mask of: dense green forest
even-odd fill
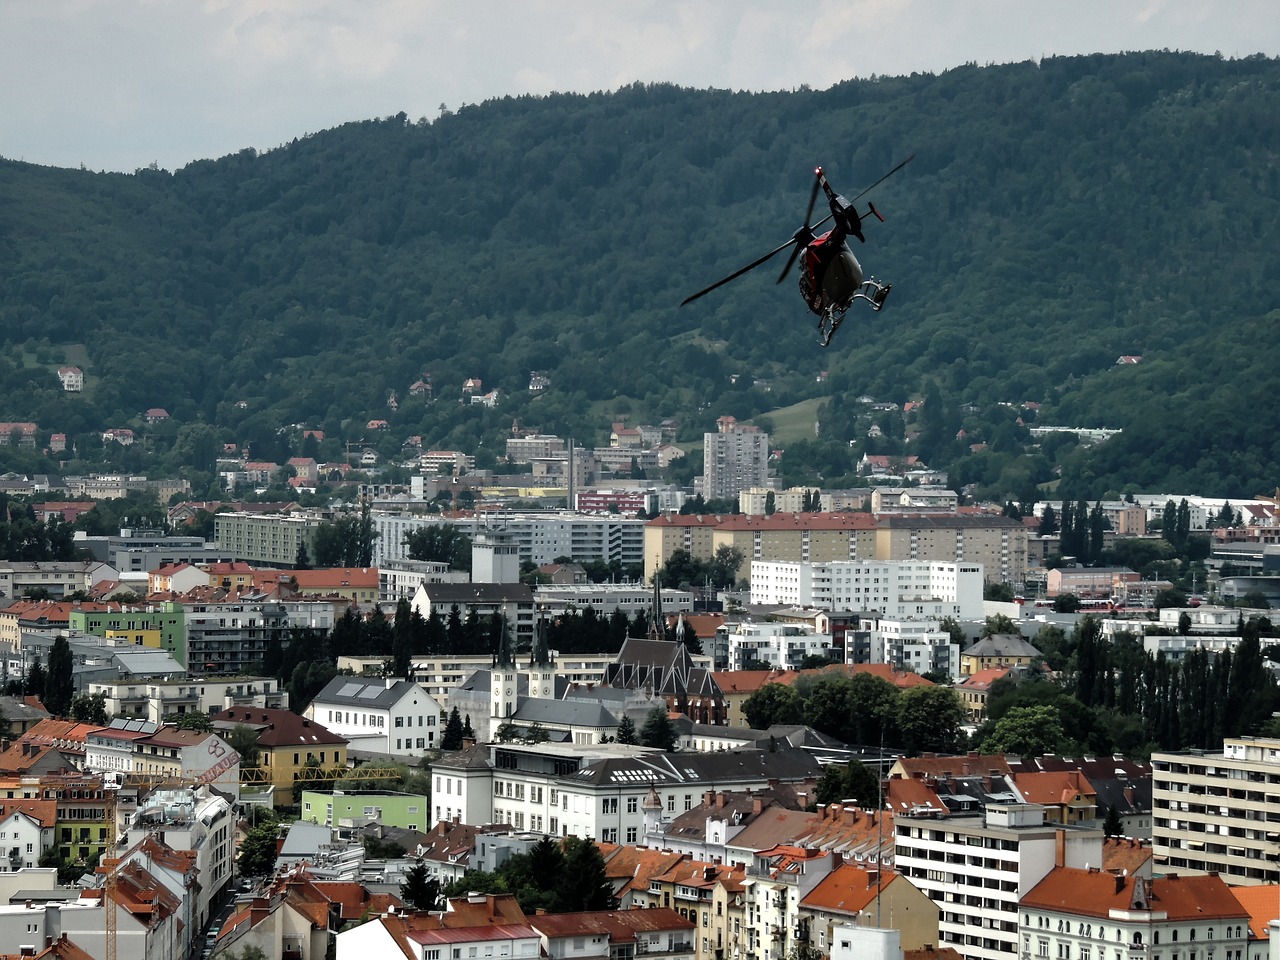
[[[985,493],[1025,499],[1058,478],[1069,497],[1165,487],[1238,498],[1275,486],[1280,437],[1270,386],[1276,368],[1280,231],[1280,63],[1156,52],[1068,58],[839,83],[830,89],[754,94],[637,84],[612,93],[505,98],[416,121],[401,114],[304,136],[279,148],[124,176],[0,161],[0,418],[69,434],[77,459],[62,464],[4,447],[0,469],[163,466],[208,472],[226,440],[271,460],[301,450],[300,424],[325,430],[328,454],[360,441],[389,454],[415,433],[429,446],[496,452],[512,423],[602,443],[611,419],[681,418],[684,439],[696,438],[723,413],[746,419],[816,397],[822,433],[788,446],[787,470],[843,478],[862,451],[915,452]],[[825,352],[792,282],[775,287],[773,264],[683,309],[682,297],[779,244],[799,225],[815,163],[849,196],[913,151],[917,159],[873,195],[888,223],[873,223],[859,255],[868,272],[895,284],[884,313],[854,312]],[[1040,423],[1124,428],[1101,445],[1033,444],[1025,427]],[[885,401],[927,400],[914,417],[888,416],[878,439],[867,440],[861,395]],[[466,376],[503,391],[496,410],[457,402]],[[145,442],[104,452],[99,430],[135,427]],[[63,393],[55,369],[69,363],[85,369],[85,392]],[[150,427],[140,417],[151,406],[167,409],[172,419]],[[546,374],[550,388],[530,394],[530,372]],[[408,391],[428,375],[435,402]],[[1141,355],[1138,366],[1116,366],[1119,355]],[[371,419],[390,421],[375,437],[365,427]]]

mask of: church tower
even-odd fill
[[[649,619],[648,640],[670,640],[667,622],[662,610],[661,585],[659,574],[655,573],[653,579],[653,594]]]
[[[555,662],[549,648],[549,625],[545,617],[545,611],[540,609],[535,628],[535,633],[530,664],[527,672],[528,680],[528,696],[540,699],[555,699]]]
[[[517,704],[517,667],[511,645],[510,632],[504,620],[494,657],[491,673],[491,717],[497,720],[504,720],[514,714]]]

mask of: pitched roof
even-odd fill
[[[971,691],[987,691],[994,682],[1010,674],[1012,670],[1008,667],[994,667],[980,670],[968,676],[957,685]]]
[[[1016,774],[1013,779],[1019,791],[1027,802],[1042,804],[1048,806],[1055,806],[1074,803],[1080,800],[1096,800],[1096,792],[1085,776],[1078,771],[1052,771],[1048,772]]]
[[[1249,915],[1249,939],[1264,940],[1269,938],[1270,924],[1276,916],[1277,903],[1280,896],[1280,884],[1261,884],[1250,886],[1233,887],[1232,892],[1237,900]]]
[[[316,721],[307,720],[288,710],[273,708],[254,708],[234,707],[213,714],[211,720],[216,728],[225,728],[243,724],[259,731],[257,742],[260,747],[272,748],[295,745],[306,746],[317,744],[347,744],[347,739],[333,733]]]
[[[696,924],[669,908],[646,908],[620,911],[591,911],[555,914],[541,914],[529,919],[529,925],[547,938],[559,938],[594,935],[606,935],[610,944],[633,943],[639,933],[694,930]]]
[[[1003,754],[984,755],[973,752],[969,754],[938,756],[929,752],[915,758],[901,758],[896,764],[906,777],[919,778],[964,775],[988,775],[994,771],[1003,776],[1011,774],[1010,766]]]
[[[1021,899],[1021,905],[1044,910],[1105,918],[1114,910],[1123,911],[1156,909],[1167,914],[1168,922],[1195,921],[1248,917],[1248,912],[1218,875],[1184,875],[1169,874],[1151,879],[1107,873],[1095,868],[1087,869],[1056,867]]]
[[[800,902],[803,908],[855,915],[874,902],[882,890],[897,879],[898,875],[891,871],[870,871],[856,864],[845,863],[838,867],[820,881]]]
[[[978,641],[961,654],[966,657],[1021,657],[1036,658],[1042,655],[1038,649],[1019,635],[1007,634],[994,634]]]
[[[1120,837],[1108,837],[1104,839],[1102,857],[1102,868],[1107,871],[1134,874],[1141,872],[1153,858],[1153,852],[1150,839]],[[1270,907],[1274,913],[1277,898],[1273,892]]]
[[[680,860],[687,859],[689,855],[666,850],[661,850],[632,846],[620,846],[605,855],[605,873],[614,886],[615,895],[621,902],[629,892],[644,892],[648,890],[650,878],[664,873]]]
[[[336,676],[313,698],[312,703],[337,704],[376,709],[390,708],[408,694],[416,692],[425,699],[430,695],[419,684],[406,680],[397,680],[389,687],[383,679],[367,680],[349,676]]]

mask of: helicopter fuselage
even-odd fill
[[[833,230],[815,239],[805,247],[800,275],[800,288],[808,308],[815,314],[822,316],[830,312],[842,312],[849,307],[864,283],[864,274],[860,264],[845,241],[843,231]]]

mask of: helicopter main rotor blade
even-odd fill
[[[815,170],[815,177],[804,219],[804,227],[792,238],[796,245],[776,283],[782,284],[796,261],[802,245],[807,245],[813,235],[809,222],[814,208],[821,184],[822,171],[820,167]]]
[[[795,244],[795,238],[793,237],[773,250],[758,259],[716,282],[681,301],[680,307],[685,305],[724,285],[763,264],[791,245]]]
[[[851,204],[855,202],[902,169],[914,159],[915,154],[913,153],[888,172],[849,201]]]

